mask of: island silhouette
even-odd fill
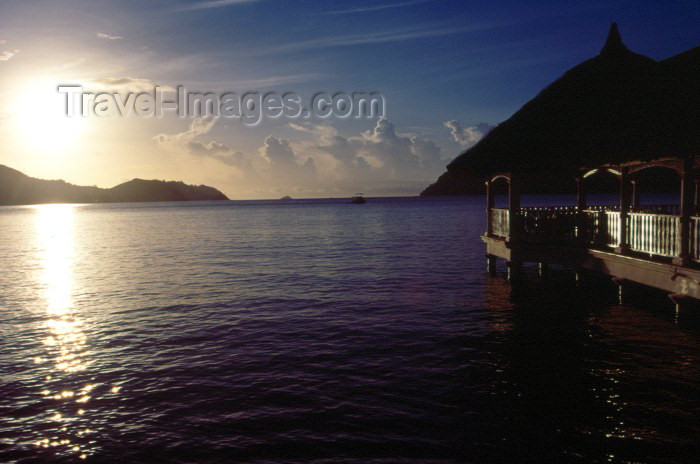
[[[215,188],[204,185],[189,185],[179,181],[145,180],[137,178],[108,189],[92,186],[80,186],[71,184],[61,180],[46,180],[34,178],[4,165],[0,165],[0,205],[20,205],[50,203],[104,203],[127,202],[184,201],[210,201],[229,200],[227,196]]]
[[[543,90],[508,119],[489,132],[482,140],[456,157],[437,181],[424,190],[420,195],[480,194],[484,192],[483,181],[486,173],[497,171],[527,171],[535,186],[523,186],[537,193],[563,193],[571,191],[571,177],[551,174],[551,172],[576,172],[580,166],[623,162],[630,159],[651,160],[661,153],[695,157],[700,143],[700,47],[696,47],[669,58],[659,61],[630,51],[623,42],[616,23],[612,23],[604,46],[598,55],[575,66]]]

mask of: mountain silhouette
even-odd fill
[[[215,188],[203,185],[195,186],[176,181],[146,180],[134,179],[111,188],[105,189],[92,186],[79,186],[68,183],[62,180],[45,180],[29,177],[21,172],[0,164],[0,205],[13,205],[55,203],[94,203],[127,202],[176,201],[216,200],[229,200],[226,196]]]
[[[533,179],[547,177],[546,183],[536,181],[535,190],[572,192],[573,175],[582,168],[640,160],[650,160],[669,156],[684,157],[697,155],[700,142],[700,46],[659,62],[630,51],[622,41],[617,26],[613,23],[604,46],[598,55],[574,67],[543,90],[508,119],[496,127],[478,143],[455,158],[447,167],[447,172],[421,194],[428,195],[455,193],[483,193],[483,180],[492,173],[514,171],[522,173]]]

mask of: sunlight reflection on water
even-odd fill
[[[74,245],[74,205],[43,205],[36,208],[36,226],[37,248],[41,265],[40,280],[43,286],[46,303],[46,317],[45,321],[46,335],[42,342],[46,350],[46,358],[38,357],[34,359],[37,364],[50,363],[49,374],[45,376],[45,385],[41,392],[47,405],[46,416],[52,425],[46,431],[47,435],[34,441],[36,446],[44,448],[54,447],[60,453],[73,454],[84,460],[89,454],[85,445],[75,441],[85,433],[76,418],[85,414],[85,410],[81,406],[89,400],[89,394],[94,386],[89,384],[76,391],[67,386],[75,383],[70,377],[86,369],[89,364],[85,358],[87,339],[81,318],[76,314],[73,305],[73,263],[75,250]]]

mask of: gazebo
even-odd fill
[[[479,173],[486,181],[488,225],[482,240],[486,243],[489,268],[493,271],[496,258],[504,258],[515,273],[525,261],[547,264],[560,263],[579,269],[590,269],[608,274],[618,282],[633,281],[671,292],[677,302],[683,296],[700,299],[700,271],[695,267],[700,261],[700,217],[695,215],[699,205],[697,181],[700,164],[700,46],[660,62],[631,52],[622,42],[617,26],[613,22],[606,42],[599,54],[568,71],[507,120],[494,129],[479,143],[455,159],[447,168],[453,172]],[[673,205],[640,205],[636,175],[649,168],[671,169],[680,179],[679,202]],[[521,191],[554,176],[570,178],[572,190],[577,192],[576,206],[521,208]],[[602,172],[611,173],[619,179],[619,201],[612,205],[590,205],[587,200],[587,179]],[[494,208],[494,187],[497,182],[508,183],[508,208]]]

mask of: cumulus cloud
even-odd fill
[[[413,134],[398,134],[394,125],[390,120],[382,118],[377,121],[373,129],[362,132],[359,136],[345,137],[335,134],[331,137],[317,130],[322,135],[321,140],[329,140],[329,143],[321,144],[319,148],[333,156],[339,161],[346,165],[361,167],[369,166],[382,171],[386,175],[394,178],[407,177],[421,177],[425,175],[425,171],[434,167],[436,163],[442,164],[439,147],[432,141]]]
[[[8,61],[16,55],[20,51],[15,49],[16,50],[7,50],[0,52],[0,61]]]
[[[320,167],[323,172],[322,179],[331,181],[324,188],[345,191],[360,189],[367,191],[414,194],[421,190],[428,181],[432,181],[444,168],[448,160],[442,158],[440,147],[432,140],[413,134],[399,133],[389,119],[378,119],[374,128],[349,137],[341,135],[330,125],[306,125],[290,124],[291,128],[314,135],[314,143],[304,145],[305,150],[315,155],[317,162],[323,161],[324,156],[332,161],[332,167]]]
[[[170,134],[161,133],[154,137],[159,146],[170,151],[184,151],[194,156],[205,158],[211,158],[221,162],[227,165],[243,169],[247,169],[252,167],[248,161],[240,152],[236,152],[223,143],[216,141],[206,141],[194,140],[199,137],[208,134],[218,121],[218,118],[209,117],[194,119],[186,130],[180,133]]]
[[[101,32],[96,33],[97,38],[107,40],[120,40],[124,38],[122,36]]]
[[[479,141],[495,127],[487,123],[480,123],[474,126],[463,128],[457,120],[452,120],[444,122],[444,126],[450,130],[452,140],[464,148],[469,148],[479,142]]]
[[[289,141],[285,139],[279,139],[269,134],[264,141],[264,145],[258,149],[260,156],[268,162],[268,172],[275,181],[280,182],[296,184],[303,185],[314,180],[316,176],[316,168],[314,158],[309,156],[304,159],[297,155],[291,146]]]
[[[155,136],[155,140],[160,144],[172,147],[187,147],[197,137],[208,133],[215,125],[218,119],[211,117],[205,118],[197,118],[193,120],[188,128],[182,132],[174,134],[168,134],[162,133]],[[205,149],[205,144],[201,146]]]
[[[152,92],[157,85],[162,91],[169,92],[175,92],[174,88],[170,86],[157,83],[149,79],[128,77],[103,77],[105,78],[90,79],[84,80],[85,86],[91,90],[96,91],[127,93]]]
[[[269,135],[265,138],[261,147],[252,156],[247,156],[223,143],[215,140],[200,140],[212,130],[218,118],[196,118],[185,131],[174,134],[159,134],[154,138],[161,147],[170,150],[183,151],[192,156],[218,161],[235,169],[234,176],[238,187],[257,192],[261,195],[280,192],[301,192],[315,185],[317,173],[314,159],[309,156],[304,158],[298,155],[288,140]]]
[[[186,130],[175,134],[159,134],[154,138],[162,148],[183,152],[192,157],[220,162],[232,168],[231,174],[233,187],[252,195],[269,198],[288,194],[341,196],[361,191],[371,194],[416,194],[437,177],[443,170],[449,160],[443,158],[440,147],[432,140],[413,134],[399,132],[389,119],[378,119],[373,128],[348,136],[342,135],[328,122],[320,124],[291,123],[287,126],[300,134],[292,140],[268,134],[254,152],[245,154],[218,140],[214,140],[210,133],[217,120],[213,118],[194,119]]]

